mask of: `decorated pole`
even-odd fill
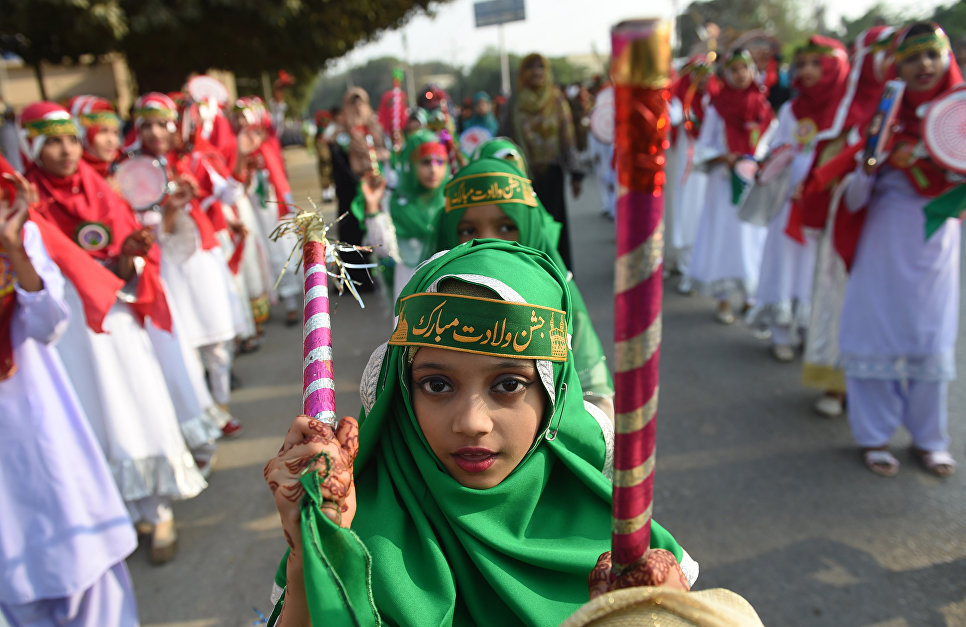
[[[320,234],[318,229],[310,229],[306,234],[303,246],[304,286],[303,363],[303,414],[334,425],[336,421],[331,326],[329,311],[326,259],[326,243],[323,230]]]
[[[335,394],[331,324],[329,312],[328,277],[332,276],[338,293],[348,290],[363,309],[364,305],[349,274],[350,269],[371,269],[375,264],[347,264],[342,260],[341,252],[371,252],[371,247],[328,242],[327,235],[330,225],[326,223],[318,207],[309,199],[312,209],[305,210],[292,205],[295,215],[280,222],[269,237],[275,241],[294,235],[297,241],[281,273],[285,273],[296,251],[301,251],[301,261],[304,272],[303,375],[303,414],[332,425],[338,422],[335,412]],[[282,278],[281,274],[275,284],[276,289]],[[326,262],[334,268],[331,273]]]
[[[642,560],[649,548],[655,454],[662,299],[665,161],[668,125],[666,109],[670,79],[670,22],[651,19],[623,21],[612,28],[612,71],[615,93],[615,164],[618,182],[615,278],[615,394],[616,428],[612,542],[612,574],[615,578]]]

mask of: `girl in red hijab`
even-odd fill
[[[772,126],[774,115],[762,88],[755,80],[755,64],[747,50],[737,49],[727,56],[721,69],[722,82],[718,93],[712,97],[694,150],[694,165],[707,169],[708,179],[705,200],[695,240],[690,272],[694,282],[718,301],[716,319],[723,324],[734,323],[733,302],[748,304],[757,287],[763,245],[766,234],[765,228],[739,220],[734,193],[735,168],[743,160],[752,158],[762,137]]]
[[[871,160],[853,174],[844,194],[845,209],[853,216],[864,213],[864,222],[853,254],[840,245],[840,251],[852,265],[843,305],[839,344],[849,400],[849,422],[867,468],[882,476],[896,475],[900,463],[887,447],[900,424],[911,433],[911,453],[929,473],[944,477],[953,473],[957,462],[949,453],[948,412],[948,384],[955,376],[955,351],[959,311],[961,221],[948,217],[958,217],[964,207],[952,206],[946,215],[936,211],[949,200],[940,196],[962,183],[929,157],[923,142],[923,116],[930,103],[963,80],[944,31],[935,24],[917,23],[899,33],[894,41],[892,75],[905,83],[890,155],[878,163]]]
[[[846,92],[849,66],[844,46],[836,40],[815,34],[795,54],[793,85],[797,95],[782,107],[778,115],[778,125],[769,147],[773,154],[790,151],[788,190],[778,212],[770,221],[763,254],[755,307],[749,315],[749,322],[756,326],[767,327],[771,334],[771,353],[779,362],[791,362],[795,357],[795,350],[802,342],[809,318],[812,282],[818,238],[817,230],[802,230],[798,205],[798,189],[814,163],[817,144],[828,135],[839,135],[834,126],[839,104]],[[790,220],[794,221],[794,231],[790,227]]]
[[[150,231],[140,227],[131,209],[81,157],[80,135],[68,111],[52,102],[39,102],[24,108],[20,121],[23,151],[31,162],[24,175],[38,188],[40,202],[30,211],[49,253],[66,277],[65,300],[72,314],[68,328],[57,348],[111,467],[120,492],[135,522],[143,521],[152,526],[151,559],[158,563],[173,558],[176,540],[171,500],[193,497],[207,486],[186,447],[158,360],[144,328],[147,323],[168,330],[172,324],[159,274],[159,252]]]
[[[222,219],[219,225],[224,225],[224,215],[219,204],[213,211],[206,212],[203,207],[215,204],[206,159],[177,153],[177,106],[171,98],[161,93],[149,93],[140,97],[135,104],[134,119],[139,148],[143,153],[163,160],[171,178],[191,191],[192,197],[185,211],[177,213],[165,225],[160,239],[164,253],[162,269],[166,283],[181,315],[181,332],[190,345],[197,349],[208,372],[214,399],[226,412],[229,400],[232,344],[236,335],[244,328],[242,306],[217,236],[219,223],[213,223],[212,217]],[[225,424],[226,436],[235,433],[241,428],[237,421],[232,420]]]
[[[718,91],[718,82],[714,74],[714,53],[702,53],[694,56],[686,63],[672,87],[672,99],[669,111],[672,120],[671,139],[673,150],[668,158],[669,206],[673,218],[670,229],[670,243],[675,252],[675,267],[682,275],[677,288],[681,294],[690,294],[693,288],[690,273],[690,264],[693,247],[705,197],[707,181],[707,174],[702,168],[694,167],[695,144],[711,98]]]

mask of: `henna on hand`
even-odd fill
[[[611,579],[611,571],[612,565],[611,552],[607,551],[600,556],[595,566],[588,577],[589,597],[591,600],[606,593],[610,589]]]
[[[609,551],[602,554],[588,578],[588,585],[591,600],[609,591],[639,586],[664,587],[686,591],[690,590],[690,586],[674,554],[664,549],[649,549],[645,559],[622,572],[615,578],[612,573],[612,559]]]

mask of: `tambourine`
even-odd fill
[[[767,185],[777,178],[788,169],[795,156],[795,151],[793,147],[789,145],[783,145],[772,151],[760,165],[756,175],[756,182],[760,185]]]
[[[484,127],[479,126],[476,126],[465,129],[459,136],[459,146],[464,155],[468,157],[483,143],[493,138],[492,133]]]
[[[614,140],[615,116],[615,110],[614,91],[612,87],[606,87],[597,94],[594,105],[589,115],[590,121],[590,132],[597,140],[604,144],[612,144]]]
[[[943,168],[962,174],[966,174],[966,83],[947,92],[931,104],[926,113],[923,126],[923,139],[926,149],[933,160]]]
[[[173,191],[174,183],[169,180],[163,164],[157,159],[144,155],[140,155],[125,160],[118,167],[114,175],[122,196],[137,211],[145,211],[153,208],[162,203],[167,195]]]
[[[229,100],[229,94],[227,88],[219,81],[213,77],[208,75],[200,75],[194,77],[188,81],[185,88],[192,100],[198,103],[205,102],[210,99],[223,106],[227,104]]]
[[[755,176],[756,184],[747,188],[738,206],[737,215],[739,219],[752,225],[767,226],[783,206],[787,198],[790,186],[791,170],[789,166],[795,155],[794,148],[786,145],[775,150],[760,165]]]

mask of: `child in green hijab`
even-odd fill
[[[392,625],[558,624],[588,599],[588,575],[609,546],[611,525],[612,425],[599,411],[581,399],[569,343],[572,304],[566,281],[557,266],[543,253],[515,243],[491,240],[465,243],[420,265],[396,305],[397,325],[389,341],[374,352],[361,386],[364,408],[357,432],[354,419],[345,417],[336,429],[302,416],[295,420],[279,455],[267,464],[265,475],[274,495],[291,549],[275,580],[286,595],[276,608],[279,624]],[[650,546],[671,551],[693,583],[697,567],[669,533],[653,521]]]
[[[473,156],[473,161],[459,172],[446,187],[446,207],[437,214],[433,245],[425,256],[475,238],[494,238],[518,242],[546,253],[565,274],[574,301],[573,347],[575,364],[585,398],[595,404],[613,419],[613,384],[601,343],[595,331],[582,296],[556,248],[561,226],[547,212],[533,193],[531,183],[526,177],[526,164],[519,149],[507,138],[497,138],[480,145]],[[528,190],[525,195],[506,196],[495,202],[483,192],[492,185],[502,189]]]
[[[416,266],[424,259],[423,254],[429,242],[433,240],[436,215],[442,207],[445,184],[449,179],[449,169],[446,148],[432,131],[421,129],[409,134],[402,149],[398,165],[398,185],[388,196],[388,212],[382,211],[386,198],[386,179],[373,173],[363,178],[359,194],[353,205],[363,205],[368,242],[374,245],[380,257],[393,260],[388,264],[383,264],[385,271],[384,277],[394,300],[411,276]]]

